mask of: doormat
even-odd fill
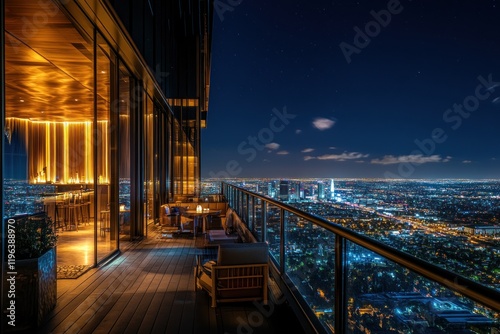
[[[65,266],[57,266],[57,279],[75,279],[79,277],[93,267],[89,265],[67,265]]]

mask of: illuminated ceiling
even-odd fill
[[[43,121],[87,121],[93,119],[93,42],[84,38],[66,17],[63,12],[55,7],[51,2],[7,0],[5,7],[6,30],[5,34],[6,42],[5,58],[6,62],[5,87],[6,91],[6,117],[11,117]],[[103,52],[98,52],[98,119],[107,119],[109,100],[109,76],[110,62]]]

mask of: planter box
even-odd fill
[[[48,314],[55,308],[57,297],[57,278],[56,251],[54,247],[39,258],[33,259],[20,260],[16,261],[16,294],[15,298],[16,316],[15,327],[10,326],[6,326],[7,332],[25,331],[29,329],[34,329],[42,325]]]

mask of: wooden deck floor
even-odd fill
[[[300,333],[300,324],[286,304],[274,304],[264,307],[256,303],[245,303],[223,304],[216,308],[210,308],[209,299],[204,291],[195,291],[194,286],[193,269],[196,255],[204,252],[203,248],[195,247],[195,240],[188,238],[160,239],[153,227],[149,237],[139,242],[126,242],[121,244],[122,253],[112,261],[98,268],[92,269],[79,278],[58,280],[58,304],[45,325],[38,333],[222,333],[276,333],[286,331]]]

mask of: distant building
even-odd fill
[[[500,233],[500,226],[492,225],[470,225],[472,226],[468,226],[464,227],[464,232],[468,234],[477,235],[493,235],[497,233]]]
[[[335,180],[331,179],[330,192],[330,198],[333,199],[334,199],[335,192],[334,181]]]
[[[272,198],[274,198],[276,197],[276,193],[275,182],[273,181],[268,183],[268,196]]]
[[[323,183],[322,182],[318,182],[318,198],[321,199],[325,199],[325,187]]]
[[[296,181],[291,181],[289,182],[288,199],[290,201],[298,201],[300,198],[300,182]]]
[[[279,195],[279,200],[286,202],[289,201],[289,181],[285,180],[281,180],[280,183],[279,188],[280,186]]]

